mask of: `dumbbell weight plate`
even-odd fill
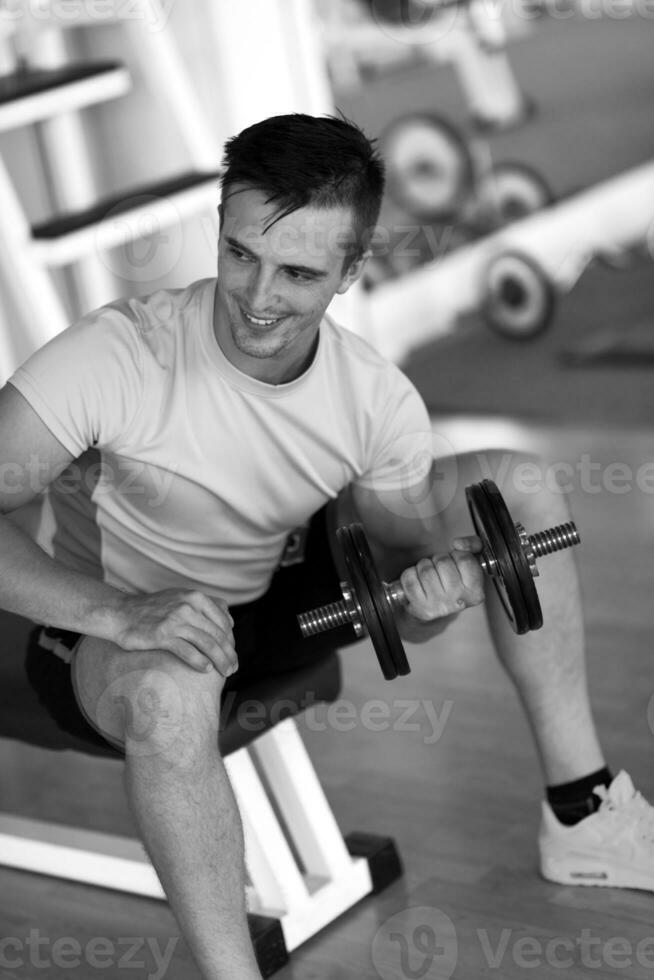
[[[523,164],[506,162],[498,164],[485,176],[480,180],[477,190],[478,203],[481,210],[496,227],[502,227],[538,211],[552,203],[554,199],[553,193],[544,178],[535,170]]]
[[[412,114],[400,118],[389,125],[380,137],[380,150],[386,164],[388,195],[397,205],[419,220],[432,222],[447,219],[456,215],[471,192],[473,168],[471,155],[466,143],[455,128],[445,120],[431,114]]]
[[[362,525],[353,524],[337,529],[337,537],[348,571],[349,581],[357,598],[367,630],[379,661],[384,676],[388,681],[410,672],[410,668],[391,608],[385,596],[384,587],[377,572]]]
[[[498,333],[510,339],[530,339],[545,331],[552,321],[555,309],[555,290],[545,274],[535,262],[524,254],[516,251],[502,253],[491,260],[483,274],[481,312],[489,326]]]
[[[497,565],[497,573],[492,579],[497,593],[515,632],[521,634],[540,628],[543,622],[542,612],[531,569],[514,523],[496,485],[491,480],[483,480],[466,488],[466,498],[476,533],[482,540],[484,553],[495,558]]]

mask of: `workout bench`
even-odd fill
[[[403,873],[393,840],[357,832],[343,839],[293,719],[308,702],[333,702],[340,692],[340,662],[334,653],[309,668],[259,683],[224,700],[219,746],[239,805],[245,832],[248,879],[247,896],[251,932],[262,975],[269,976],[287,961],[289,953],[367,895],[379,891]],[[165,900],[164,892],[141,843],[135,839],[0,813],[0,865]],[[63,732],[40,704],[25,675],[23,660],[33,624],[0,612],[0,737],[59,751],[74,751],[120,759],[116,751]],[[264,709],[254,715],[247,705]]]

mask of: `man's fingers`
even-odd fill
[[[461,584],[461,577],[457,565],[450,555],[436,555],[432,558],[421,559],[415,567],[417,582],[422,590],[423,595],[426,599],[441,591],[445,596],[458,590]]]
[[[457,574],[464,591],[467,605],[474,605],[483,601],[485,596],[483,571],[476,556],[470,552],[454,550],[450,555],[457,570]]]
[[[208,635],[210,642],[225,640],[233,650],[234,644],[232,629],[233,621],[231,615],[214,607],[214,616],[211,618],[191,604],[186,603],[184,621],[179,629],[182,630],[191,627]],[[211,607],[211,600],[207,600]]]
[[[400,581],[415,615],[423,619],[436,618],[457,612],[467,607],[480,603],[484,598],[483,575],[479,562],[475,555],[476,549],[475,541],[471,541],[467,550],[455,550],[448,554],[438,555],[420,560],[415,567],[406,570],[402,574]]]
[[[220,631],[217,638],[201,629],[189,625],[182,628],[179,632],[180,639],[185,640],[198,650],[205,658],[205,668],[207,659],[223,677],[228,677],[239,667],[235,649],[231,640],[224,632]]]
[[[209,619],[215,625],[224,629],[227,623],[230,629],[234,624],[233,619],[226,606],[224,609],[214,600],[200,592],[193,592],[188,595],[187,600],[192,607],[198,612]]]
[[[206,673],[215,669],[224,677],[230,676],[226,669],[219,669],[214,662],[202,653],[200,651],[195,644],[185,639],[178,637],[170,646],[169,651],[181,661],[194,670],[201,673]]]
[[[446,595],[458,592],[462,583],[459,569],[457,564],[450,555],[445,555],[441,556],[434,556],[432,561],[442,589]]]
[[[192,644],[181,638],[177,638],[174,642],[170,644],[169,651],[171,653],[188,666],[197,671],[203,673],[214,669],[211,661]]]
[[[410,600],[425,600],[439,580],[431,559],[422,559],[416,565],[405,570],[399,578],[404,592]]]
[[[458,591],[457,584],[460,580],[455,564],[446,556],[435,556],[434,560],[427,558],[420,560],[417,565],[404,571],[400,579],[402,586],[413,612],[418,618],[426,620],[447,615],[456,610],[456,606],[453,602],[453,592]]]

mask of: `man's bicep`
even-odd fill
[[[0,391],[0,513],[7,514],[31,500],[65,469],[74,457],[53,434],[27,400],[15,387],[8,383]]]
[[[441,525],[438,510],[438,504],[434,494],[434,468],[415,484],[397,489],[386,490],[379,488],[374,489],[356,484],[351,485],[351,501],[352,509],[364,526],[374,558],[384,570],[384,574],[393,574],[422,557],[431,554],[439,538]]]

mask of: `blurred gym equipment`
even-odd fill
[[[417,347],[453,331],[460,316],[481,309],[488,296],[489,285],[488,272],[492,262],[505,253],[518,253],[540,271],[532,279],[546,278],[557,295],[564,295],[572,289],[588,266],[599,257],[634,254],[651,241],[651,217],[654,207],[654,163],[648,162],[573,195],[475,241],[454,249],[392,281],[380,283],[368,294],[362,312],[366,315],[367,334],[376,347],[388,358],[400,363]],[[519,333],[514,322],[507,332]]]
[[[468,226],[472,234],[479,235],[489,232],[553,203],[553,194],[544,177],[533,168],[516,162],[494,163],[488,143],[479,137],[469,140],[448,120],[434,114],[412,113],[395,120],[384,129],[379,138],[380,150],[387,166],[388,195],[396,205],[418,220],[425,221],[455,220]]]
[[[440,0],[430,3],[401,3],[394,0],[317,0],[317,7],[323,22],[324,46],[333,82],[337,89],[352,90],[363,84],[366,70],[384,71],[396,65],[418,60],[451,64],[465,98],[471,120],[481,128],[502,129],[518,125],[533,111],[533,103],[522,95],[506,52],[509,36],[522,36],[530,30],[527,19],[505,17],[503,11],[484,0]]]

